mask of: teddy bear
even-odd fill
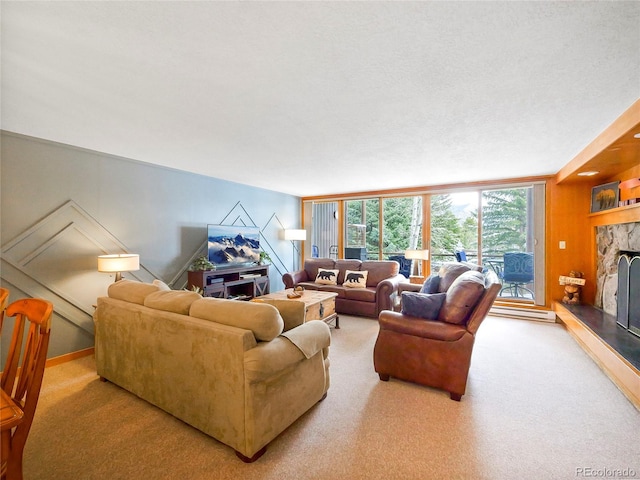
[[[580,304],[581,286],[574,284],[565,284],[564,289],[564,296],[562,302],[569,305],[576,305]],[[572,271],[569,273],[569,277],[576,278],[583,278],[583,273],[578,271]]]

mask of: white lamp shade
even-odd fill
[[[406,250],[405,253],[405,258],[413,260],[428,260],[429,258],[429,250]]]
[[[287,240],[306,240],[306,230],[302,229],[285,229],[284,232],[284,239]]]
[[[139,254],[115,254],[113,255],[104,255],[98,256],[98,271],[103,272],[123,272],[139,270]]]

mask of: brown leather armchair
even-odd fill
[[[468,374],[476,332],[490,309],[500,289],[500,284],[493,272],[483,275],[477,272],[470,271],[462,274],[449,286],[437,319],[431,320],[392,311],[382,311],[379,316],[380,329],[374,349],[374,368],[382,381],[387,381],[392,377],[448,391],[452,400],[459,401],[465,392]],[[460,283],[464,283],[467,276],[475,276],[476,292],[475,300],[471,301]],[[452,319],[451,312],[456,312],[458,319]]]

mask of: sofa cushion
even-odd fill
[[[359,269],[368,271],[367,286],[370,287],[375,287],[382,281],[396,276],[399,272],[399,264],[394,261],[383,260],[379,261],[363,261]]]
[[[466,271],[456,278],[447,291],[445,300],[439,313],[438,319],[447,323],[460,324],[464,324],[467,320],[472,310],[484,292],[485,286],[484,276],[480,273],[475,271]]]
[[[456,262],[456,263],[449,262],[442,264],[438,272],[440,279],[438,290],[438,292],[446,292],[456,278],[463,273],[470,270],[469,267],[461,263]]]
[[[446,262],[439,268],[438,274],[440,277],[440,283],[438,288],[438,292],[446,292],[458,276],[465,272],[472,270],[471,264],[460,262]]]
[[[357,271],[361,270],[362,261],[355,259],[338,259],[335,264],[335,268],[338,268],[339,272],[338,277],[338,284],[341,285],[344,283],[345,279],[346,270]]]
[[[251,300],[253,302],[270,304],[277,308],[277,309],[284,321],[284,330],[285,332],[305,323],[306,307],[305,303],[303,301],[284,299],[262,299],[260,296]]]
[[[314,281],[317,276],[319,268],[330,269],[336,269],[335,260],[327,258],[310,258],[305,260],[304,265],[304,270],[307,275],[307,279],[310,281]]]
[[[190,316],[252,331],[256,339],[260,341],[270,341],[281,334],[284,328],[284,322],[276,307],[268,304],[221,299],[207,297],[194,301],[189,312]]]
[[[376,289],[371,287],[367,287],[365,288],[343,288],[343,293],[342,297],[351,300],[365,302],[376,302]]]
[[[307,290],[338,293],[338,297],[345,297],[345,291],[349,289],[347,289],[341,285],[326,285],[320,284],[313,282],[302,282],[298,284]]]
[[[348,289],[341,285],[322,285],[320,286],[319,286],[318,290],[325,292],[330,292],[338,294],[338,297],[345,298],[346,294],[346,292],[350,289]]]
[[[315,279],[315,283],[327,285],[336,285],[339,271],[336,269],[328,269],[318,268],[318,272]]]
[[[365,288],[367,285],[367,281],[368,271],[361,270],[357,271],[345,270],[345,278],[343,284],[343,286],[350,288]]]
[[[158,310],[166,311],[184,315],[188,315],[192,303],[196,300],[202,298],[200,294],[191,291],[177,290],[160,290],[146,296],[144,300],[144,306]]]
[[[437,274],[431,274],[426,280],[421,288],[420,293],[429,294],[438,293],[440,282],[440,276]]]
[[[438,293],[428,294],[416,292],[402,292],[402,314],[432,320],[437,319],[442,306],[445,300],[447,293]]]
[[[155,285],[124,279],[120,280],[120,281],[110,284],[108,288],[108,297],[142,305],[144,305],[144,301],[147,295],[159,291],[159,287]]]

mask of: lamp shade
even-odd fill
[[[139,254],[114,254],[112,255],[104,255],[98,256],[98,271],[103,272],[123,272],[139,270]]]
[[[306,240],[306,230],[302,229],[285,229],[284,232],[284,239],[287,240]]]
[[[417,260],[428,260],[429,258],[429,250],[406,250],[405,253],[405,257],[406,259]]]

